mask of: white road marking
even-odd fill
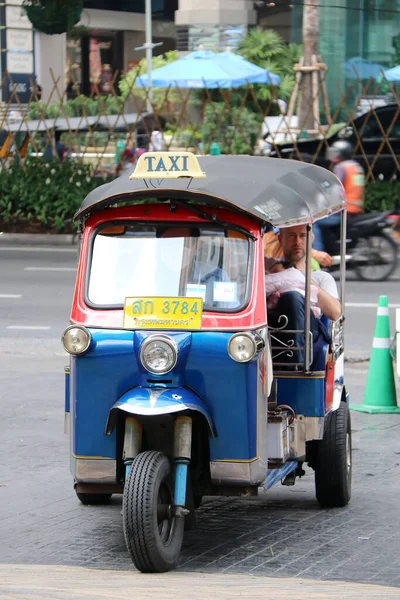
[[[361,303],[355,302],[347,302],[346,301],[345,306],[349,308],[373,308],[377,309],[377,301],[376,303],[370,302],[371,303],[365,302],[366,303],[359,302]],[[393,304],[393,303],[388,305],[389,308],[400,308],[400,304]]]
[[[46,330],[50,330],[52,328],[49,326],[38,326],[18,325],[11,325],[6,327],[6,329],[11,330],[38,330],[42,331]]]
[[[17,299],[22,297],[22,295],[20,294],[0,294],[0,299]]]
[[[55,253],[66,252],[73,253],[77,254],[79,248],[75,247],[45,247],[23,246],[4,246],[0,245],[0,252],[4,250],[5,251],[12,251],[35,252],[50,252]]]
[[[25,267],[24,270],[27,271],[33,271],[38,272],[36,271],[51,272],[75,272],[77,269],[77,267]]]

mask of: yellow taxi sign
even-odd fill
[[[178,178],[182,177],[199,178],[205,178],[206,174],[202,171],[198,160],[195,155],[189,152],[146,152],[139,157],[135,170],[130,177],[130,179],[165,178]]]

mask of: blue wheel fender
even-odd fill
[[[201,413],[205,418],[208,424],[210,437],[216,437],[216,430],[210,413],[207,407],[203,401],[199,396],[189,389],[180,387],[176,388],[159,389],[143,387],[136,387],[123,394],[110,410],[105,431],[106,435],[110,435],[115,427],[116,419],[119,410],[134,415],[144,415],[148,416],[165,414],[169,414],[181,411],[190,410]]]

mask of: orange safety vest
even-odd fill
[[[345,178],[343,183],[346,194],[347,204],[347,209],[348,213],[355,214],[363,212],[364,199],[365,179],[363,169],[356,161],[348,160],[341,163],[345,170]]]

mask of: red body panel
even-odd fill
[[[96,213],[90,217],[86,223],[82,239],[81,251],[71,313],[71,322],[89,327],[108,328],[123,328],[123,309],[102,310],[94,309],[86,305],[84,297],[86,267],[88,258],[89,242],[94,229],[99,225],[109,221],[128,220],[174,222],[194,223],[207,222],[192,212],[183,207],[178,207],[176,211],[172,212],[167,204],[148,204],[108,209]],[[266,312],[263,249],[263,240],[260,230],[260,225],[246,217],[226,210],[213,209],[212,213],[219,219],[239,225],[249,231],[257,239],[254,243],[254,257],[251,290],[250,301],[246,308],[237,314],[204,312],[202,320],[202,330],[237,331],[249,329],[254,329],[265,326],[267,321]]]
[[[325,413],[331,412],[333,405],[334,380],[335,378],[335,362],[329,361],[326,366],[326,370],[325,393]]]

